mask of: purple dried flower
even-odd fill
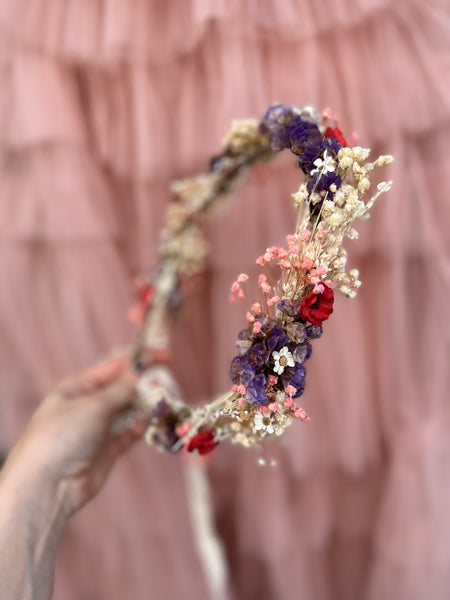
[[[299,310],[301,301],[296,302],[286,299],[280,301],[277,306],[278,310],[283,313],[293,318],[297,318],[299,315]]]
[[[259,128],[261,132],[269,135],[272,149],[275,151],[280,151],[290,147],[290,143],[288,131],[288,126],[296,114],[292,107],[279,104],[272,104],[269,108],[261,121]]]
[[[338,189],[341,185],[342,181],[340,175],[334,172],[320,173],[322,172],[316,172],[313,176],[312,180],[308,181],[307,186],[309,192],[315,191],[316,192],[327,191],[330,199],[334,196],[334,193],[329,190],[330,186],[334,183]]]
[[[300,344],[306,340],[307,336],[305,330],[305,325],[301,322],[294,321],[294,322],[286,324],[286,330],[290,338],[298,344]]]
[[[210,172],[211,171],[216,171],[214,170],[220,171],[222,167],[223,161],[223,157],[222,155],[218,155],[211,158],[209,165]]]
[[[170,451],[173,446],[179,439],[175,431],[175,429],[179,421],[180,416],[165,399],[161,399],[156,406],[149,421],[149,434],[154,444],[164,450]]]
[[[334,137],[326,137],[322,142],[321,146],[321,150],[323,151],[327,150],[329,155],[330,153],[335,158],[342,146]]]
[[[302,365],[297,363],[293,368],[286,369],[282,376],[282,379],[284,386],[291,385],[296,388],[297,391],[294,398],[301,396],[304,390],[305,386],[306,369]]]
[[[167,301],[167,305],[169,312],[176,313],[180,308],[183,300],[183,296],[181,291],[179,278],[177,277],[175,286],[171,291]]]
[[[289,339],[286,333],[278,323],[275,323],[272,327],[268,332],[267,347],[271,354],[274,350],[280,349],[288,343]]]
[[[257,374],[253,379],[247,386],[247,393],[254,404],[264,405],[268,403],[267,395],[265,391],[266,377],[262,374]]]
[[[241,350],[241,354],[235,357],[231,363],[230,376],[233,383],[237,385],[242,384],[246,386],[248,399],[253,403],[262,405],[269,403],[265,388],[268,376],[273,374],[274,363],[273,356],[273,351],[279,351],[283,348],[287,348],[295,362],[295,366],[286,366],[279,378],[278,389],[283,390],[288,384],[293,386],[297,389],[296,398],[303,393],[306,371],[302,365],[311,355],[311,345],[307,339],[306,329],[303,323],[297,322],[289,322],[288,326],[298,328],[298,340],[300,344],[292,343],[280,321],[262,316],[257,319],[262,323],[261,332],[253,335],[251,327],[241,331],[238,335],[239,339],[238,344]],[[299,318],[297,303],[286,300],[279,303],[279,309],[286,314],[292,314]],[[313,334],[318,332],[315,330],[310,330]]]
[[[172,451],[173,446],[175,445],[179,438],[173,429],[168,427],[162,430],[151,430],[152,445],[153,444],[158,447],[167,451]]]
[[[322,326],[313,325],[309,325],[305,330],[306,335],[311,339],[316,339],[321,337],[322,335],[323,330]]]
[[[265,343],[258,343],[252,345],[245,353],[234,358],[231,364],[230,373],[230,377],[233,383],[238,384],[241,382],[246,386],[254,379],[255,375],[264,365],[268,358],[268,352]]]
[[[250,348],[252,345],[252,341],[250,340],[237,340],[236,345],[239,349],[241,355],[245,354]]]
[[[312,352],[312,347],[309,342],[305,342],[296,346],[293,352],[294,360],[298,363],[302,363],[310,357]]]
[[[290,147],[293,153],[301,157],[308,148],[317,148],[317,152],[316,157],[320,153],[321,145],[323,139],[317,124],[303,120],[301,116],[297,115],[290,123],[288,129],[288,133],[290,141]]]
[[[253,345],[248,351],[245,356],[248,357],[248,362],[257,368],[261,367],[266,361],[268,357],[268,352],[265,344],[262,342]]]
[[[237,356],[232,359],[230,370],[230,379],[234,384],[239,385],[241,379],[241,375],[243,371],[243,360],[242,356]]]

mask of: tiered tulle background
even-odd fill
[[[255,452],[223,445],[207,466],[213,494],[216,524],[222,536],[229,568],[229,596],[234,600],[447,600],[450,596],[450,476],[449,338],[450,24],[449,0],[0,0],[0,446],[7,451],[38,401],[57,379],[97,359],[112,347],[130,342],[132,331],[124,316],[130,301],[130,277],[152,266],[171,179],[204,170],[208,157],[216,152],[232,118],[261,116],[272,101],[332,107],[346,132],[358,131],[361,145],[395,155],[395,163],[382,175],[395,181],[393,189],[376,206],[371,220],[360,226],[360,241],[348,243],[352,265],[360,269],[363,285],[357,300],[340,299],[312,353],[303,405],[313,419],[309,425],[296,424],[280,442]],[[142,444],[120,463],[103,493],[71,522],[59,558],[55,596],[56,600],[141,600],[206,599],[210,596],[195,545],[180,458],[160,455]],[[244,325],[243,309],[229,306],[228,289],[238,272],[254,273],[254,259],[266,246],[281,242],[293,228],[290,196],[302,179],[290,156],[254,171],[227,211],[207,227],[212,249],[207,272],[186,304],[184,318],[174,330],[175,368],[187,398],[200,402],[229,387],[228,370],[237,331]],[[260,467],[257,460],[261,453],[278,467]]]

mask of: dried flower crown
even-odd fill
[[[297,403],[305,388],[305,364],[312,351],[311,341],[322,335],[322,323],[332,314],[335,289],[352,298],[360,285],[356,268],[346,273],[347,254],[342,245],[345,236],[352,239],[358,237],[352,221],[366,218],[377,197],[390,188],[391,182],[380,183],[372,197],[366,197],[371,186],[370,176],[373,169],[390,163],[392,156],[380,156],[373,162],[367,162],[370,150],[359,147],[349,147],[328,110],[320,115],[311,107],[297,108],[274,103],[261,120],[244,120],[234,122],[223,143],[223,152],[211,160],[209,172],[173,183],[174,202],[169,206],[167,224],[162,233],[159,250],[160,260],[154,276],[138,284],[140,298],[132,313],[143,324],[133,349],[133,361],[138,370],[154,365],[144,371],[138,387],[141,403],[148,410],[149,422],[146,440],[162,450],[176,452],[182,450],[206,455],[224,438],[248,446],[283,433],[295,418],[308,422],[307,414]],[[261,268],[270,263],[278,267],[279,279],[272,283],[263,272],[257,281],[263,297],[250,306],[246,315],[247,327],[238,333],[238,353],[232,361],[230,373],[233,388],[209,404],[192,408],[184,404],[168,371],[156,365],[163,363],[169,346],[168,320],[181,303],[180,281],[203,270],[208,248],[199,225],[222,198],[231,192],[255,162],[268,159],[287,148],[296,156],[306,178],[293,197],[298,216],[296,230],[286,238],[286,247],[270,247],[255,261]],[[232,298],[245,301],[244,289],[248,276],[242,272],[231,286]]]

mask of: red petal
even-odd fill
[[[346,147],[347,143],[340,129],[336,127],[337,128],[331,129],[333,128],[328,127],[325,132],[325,137],[332,137],[338,141],[342,146]]]

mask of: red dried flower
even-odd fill
[[[153,286],[148,283],[137,280],[134,283],[135,292],[138,299],[130,308],[128,312],[128,317],[131,322],[139,325],[143,323],[147,310],[149,309],[153,302],[155,292]]]
[[[347,143],[343,135],[343,134],[339,128],[334,128],[328,127],[325,132],[325,137],[332,137],[338,141],[342,146],[346,147]]]
[[[207,431],[196,434],[191,440],[187,448],[188,452],[192,452],[197,449],[200,455],[204,455],[212,452],[219,443],[214,441],[214,435],[212,431]]]
[[[138,293],[140,301],[145,309],[148,309],[152,303],[154,296],[154,287],[149,284],[143,284],[139,286]]]
[[[311,292],[302,301],[299,311],[300,316],[303,320],[308,321],[314,325],[320,326],[324,320],[328,319],[333,310],[334,295],[333,291],[329,286],[322,284],[324,288],[323,293],[317,293]]]

